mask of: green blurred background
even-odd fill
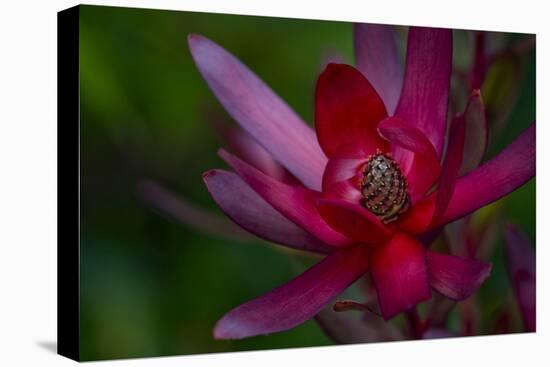
[[[144,179],[152,179],[191,201],[221,216],[202,183],[201,174],[208,169],[224,166],[215,153],[221,142],[208,119],[209,113],[224,113],[191,61],[186,39],[189,33],[203,34],[224,46],[250,67],[307,121],[312,121],[314,84],[326,60],[336,57],[353,64],[351,23],[90,6],[81,6],[80,33],[81,103],[81,358],[87,360],[325,345],[332,344],[313,320],[287,332],[239,341],[215,341],[211,329],[221,316],[235,306],[267,291],[298,274],[309,260],[259,240],[237,241],[206,233],[164,217],[139,198],[138,183]],[[534,50],[520,57],[521,81],[492,85],[493,94],[504,88],[516,88],[519,95],[506,118],[505,128],[491,142],[489,157],[507,144],[535,118],[535,85]],[[489,333],[495,328],[495,311],[509,305],[510,289],[504,265],[501,236],[497,236],[492,260],[495,265],[492,276],[481,289],[479,299],[483,315],[479,333]],[[535,231],[535,185],[534,180],[497,205],[504,219],[517,223],[534,239]],[[467,32],[455,32],[455,65],[467,64],[473,50]],[[495,38],[505,45],[522,36],[502,34]]]

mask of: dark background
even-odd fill
[[[192,62],[186,40],[188,33],[199,33],[212,39],[233,53],[252,69],[307,121],[312,121],[314,84],[326,61],[335,58],[353,64],[352,27],[350,23],[103,7],[83,6],[81,10],[80,39],[81,97],[81,357],[85,360],[323,345],[333,344],[312,320],[287,332],[239,341],[215,341],[211,335],[215,322],[230,309],[283,283],[302,271],[309,259],[259,240],[233,240],[167,218],[144,201],[138,189],[143,180],[154,180],[196,205],[222,218],[202,183],[201,174],[211,168],[225,167],[215,153],[221,142],[211,121],[225,115]],[[519,96],[512,104],[499,133],[492,136],[489,157],[500,150],[535,119],[535,63],[533,50],[520,57],[517,69],[490,75],[481,95],[499,94],[510,88]],[[499,310],[510,309],[516,319],[506,331],[521,331],[503,260],[502,235],[497,235],[491,257],[494,267],[491,277],[482,287],[477,301],[481,315],[477,334],[493,333],[498,325]],[[535,233],[535,185],[534,180],[478,216],[491,215],[498,211],[499,220],[516,222],[533,240]],[[455,68],[460,69],[468,65],[472,51],[471,32],[455,31]],[[506,45],[525,36],[501,34],[490,39],[499,45]],[[453,311],[449,324],[450,329],[459,329],[458,311]],[[518,74],[519,80],[500,81],[509,74]],[[405,45],[406,29],[400,28],[401,46]]]

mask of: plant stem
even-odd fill
[[[419,316],[417,310],[416,305],[415,307],[411,309],[406,312],[406,318],[408,322],[409,327],[410,335],[412,339],[420,339],[422,338],[423,330],[422,324]]]

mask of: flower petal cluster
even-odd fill
[[[462,300],[470,296],[490,274],[491,264],[432,251],[421,240],[439,232],[444,225],[462,217],[510,193],[535,175],[535,127],[534,123],[502,152],[479,166],[479,159],[464,173],[463,158],[468,156],[469,127],[481,102],[479,93],[474,91],[465,112],[449,123],[447,115],[452,62],[452,30],[410,27],[405,66],[402,71],[391,27],[358,25],[355,29],[356,68],[346,64],[329,64],[319,77],[315,92],[315,130],[311,128],[257,76],[235,57],[211,40],[199,35],[189,35],[189,46],[198,69],[222,105],[249,135],[257,153],[238,156],[220,149],[220,155],[234,171],[215,169],[204,173],[204,180],[211,195],[226,215],[246,230],[264,239],[294,248],[326,255],[321,261],[291,281],[230,311],[216,325],[214,332],[216,338],[232,339],[276,332],[291,328],[315,316],[323,307],[364,274],[369,273],[374,283],[382,316],[387,320],[429,298],[434,290],[454,300]],[[393,221],[387,223],[364,206],[361,188],[366,163],[375,154],[384,154],[397,163],[407,183],[408,205]]]

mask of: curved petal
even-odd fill
[[[462,164],[460,171],[460,176],[478,167],[484,157],[488,143],[488,128],[484,105],[479,90],[474,90],[471,95],[465,111],[464,116],[466,126]]]
[[[434,147],[439,158],[442,152],[445,138],[452,59],[452,31],[447,29],[411,27],[408,34],[408,40],[404,82],[398,105],[395,112],[395,116],[401,118],[414,126],[424,133]]]
[[[324,306],[368,270],[368,249],[364,246],[355,246],[350,248],[340,250],[330,255],[302,274],[284,285],[273,290],[262,296],[237,307],[224,316],[216,325],[213,336],[218,339],[239,339],[252,336],[272,333],[289,329],[300,324],[316,315]]]
[[[437,224],[442,225],[460,218],[508,194],[521,186],[534,176],[536,167],[535,160],[535,151],[536,129],[534,123],[512,143],[496,156],[479,167],[457,180],[454,192],[447,208],[442,217],[438,220]]]
[[[330,199],[339,199],[348,201],[356,205],[360,203],[363,197],[358,187],[358,178],[352,178],[347,180],[336,183],[330,186],[324,191],[322,197]]]
[[[376,244],[387,241],[394,227],[393,225],[385,225],[373,214],[366,209],[357,204],[350,203],[342,200],[334,200],[320,199],[317,203],[319,212],[325,221],[335,230],[357,242],[372,244]]]
[[[387,114],[383,102],[365,77],[357,70],[351,66],[343,64],[329,64],[320,76],[317,82],[315,94],[315,125],[319,142],[323,150],[328,157],[332,157],[343,147],[349,147],[362,151],[367,155],[375,152],[377,148],[387,152],[388,144],[377,133],[376,126]]]
[[[351,157],[343,156],[345,157],[336,157],[329,159],[323,175],[323,190],[328,189],[332,185],[356,177],[360,172],[361,167],[366,163],[367,159],[365,156]]]
[[[238,156],[245,161],[249,163],[266,174],[282,182],[295,185],[300,184],[298,180],[271,156],[262,146],[258,144],[250,134],[238,128],[232,127],[234,128],[226,128],[221,132],[230,149]]]
[[[435,195],[431,195],[431,196],[420,201],[415,204],[407,211],[400,216],[398,220],[398,227],[405,232],[417,235],[421,235],[429,229],[434,215],[436,199],[435,201]]]
[[[300,186],[294,186],[285,184],[270,177],[236,157],[220,149],[220,155],[239,175],[250,187],[274,208],[291,221],[320,240],[328,244],[336,246],[343,246],[352,245],[351,241],[329,227],[320,215],[316,207],[315,202],[319,196],[319,193],[307,189]]]
[[[248,242],[256,238],[225,217],[220,215],[217,210],[212,210],[197,205],[184,196],[181,196],[167,189],[157,182],[145,178],[138,183],[138,193],[141,199],[157,211],[175,220],[180,223],[206,234],[214,235],[223,239],[230,239],[241,242]]]
[[[278,212],[247,185],[239,176],[234,173],[222,170],[210,170],[203,175],[203,179],[212,197],[225,214],[237,224],[246,230],[266,240],[296,249],[320,253],[330,253],[334,248],[326,244],[302,229]]]
[[[202,36],[193,34],[188,37],[188,41],[191,53],[199,70],[211,89],[230,115],[247,131],[280,163],[307,186],[313,189],[320,190],[323,170],[326,163],[326,159],[317,142],[314,131],[302,121],[296,113],[251,71],[235,57],[217,44]]]
[[[396,42],[394,29],[392,25],[372,24],[359,24],[354,24],[354,45],[356,66],[371,83],[384,102],[388,112],[391,116],[395,110],[401,91],[403,80],[403,69],[400,61]]]
[[[449,137],[449,140],[446,152],[445,160],[442,167],[442,171],[436,194],[436,203],[433,220],[436,221],[444,212],[452,196],[462,161],[465,137],[465,121],[464,117],[458,117],[452,121]]]
[[[461,301],[471,296],[488,277],[490,275],[492,264],[470,259],[454,256],[441,254],[427,250],[427,260],[430,284],[436,291],[449,298],[457,301]]]
[[[413,238],[398,231],[387,244],[375,248],[371,256],[371,270],[379,301],[382,315],[387,320],[423,301],[430,299],[431,295],[428,279],[428,273],[426,263],[426,254],[423,246]]]
[[[515,292],[526,330],[532,332],[536,331],[536,266],[535,251],[528,237],[512,224],[506,225],[506,255],[508,272]]]
[[[407,180],[409,187],[409,193],[413,202],[424,195],[429,188],[435,183],[440,173],[440,166],[438,157],[433,146],[424,134],[418,129],[404,121],[398,118],[391,117],[382,121],[378,126],[381,135],[388,139],[392,144],[392,151],[394,158],[399,164]],[[403,157],[399,152],[405,150],[413,153],[413,159],[410,165],[401,159]]]
[[[358,203],[362,196],[360,190],[361,169],[367,159],[365,156],[355,158],[346,156],[342,157],[337,156],[329,159],[323,177],[323,193],[325,197],[332,197],[347,200]]]

